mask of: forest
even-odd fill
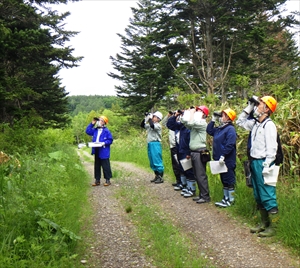
[[[119,82],[116,88],[117,96],[70,96],[61,83],[59,72],[62,68],[77,68],[83,56],[74,55],[74,49],[66,44],[77,32],[64,30],[64,19],[72,14],[68,12],[61,14],[55,9],[55,5],[64,4],[68,0],[3,0],[0,4],[0,216],[1,249],[0,263],[5,263],[7,267],[46,267],[53,262],[59,267],[73,267],[69,261],[75,259],[74,250],[79,240],[81,209],[73,210],[84,206],[75,197],[84,198],[83,188],[85,175],[74,150],[78,143],[87,143],[90,139],[85,133],[85,128],[94,116],[105,115],[109,120],[108,127],[113,134],[115,147],[123,146],[121,151],[139,150],[143,145],[144,131],[139,127],[145,112],[154,112],[158,110],[164,115],[178,109],[184,110],[192,106],[206,105],[209,109],[208,121],[213,113],[229,107],[239,114],[246,107],[248,98],[254,95],[260,97],[267,95],[273,96],[279,103],[272,117],[281,139],[284,156],[279,178],[281,195],[291,204],[298,206],[290,200],[299,200],[300,172],[300,109],[299,105],[300,91],[300,54],[295,39],[296,32],[290,30],[300,26],[299,10],[283,16],[282,8],[286,0],[188,0],[140,0],[137,7],[132,9],[132,16],[123,36],[118,34],[122,44],[119,52],[109,58],[115,70],[107,75]],[[246,157],[245,151],[248,133],[238,128],[237,157],[239,165]],[[293,238],[288,233],[283,239],[286,244],[298,250],[300,238],[297,232]],[[163,150],[168,151],[167,130],[163,129]],[[284,224],[300,228],[296,220]],[[291,205],[285,212],[289,217],[293,217]],[[243,171],[239,166],[238,177],[243,178]],[[208,148],[211,149],[212,140],[208,138]],[[120,157],[125,159],[128,155],[124,153]],[[138,163],[139,159],[130,159]]]

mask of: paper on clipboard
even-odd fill
[[[101,147],[104,145],[100,142],[89,142],[88,145],[90,147]]]
[[[220,164],[219,161],[210,161],[210,169],[212,174],[215,174],[224,173],[228,171],[227,166],[224,164]]]
[[[192,168],[192,164],[191,159],[184,159],[180,160],[180,162],[184,171],[185,171]]]
[[[279,173],[280,166],[274,165],[270,167],[270,169],[269,173],[265,174],[263,174],[264,180],[264,184],[271,185],[269,186],[273,186],[275,187],[276,185]]]

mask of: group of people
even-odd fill
[[[151,182],[157,184],[163,183],[164,168],[162,156],[162,129],[161,122],[169,131],[169,141],[172,166],[176,181],[173,185],[175,191],[181,191],[181,195],[187,198],[191,197],[197,204],[203,204],[211,201],[209,189],[208,177],[206,172],[207,164],[210,160],[210,153],[207,147],[207,134],[213,137],[212,159],[218,161],[219,165],[226,165],[227,171],[219,174],[223,187],[223,199],[214,205],[224,208],[231,206],[235,200],[234,194],[236,181],[235,173],[236,163],[236,148],[237,134],[233,123],[236,118],[236,112],[229,107],[220,112],[213,112],[210,123],[206,123],[209,115],[209,108],[203,105],[190,108],[184,111],[170,111],[164,119],[161,112],[147,113],[141,123],[141,127],[147,130],[147,149],[150,166],[155,175]],[[278,145],[276,126],[269,116],[276,110],[277,102],[272,96],[266,96],[259,98],[254,96],[248,100],[247,106],[238,117],[236,124],[250,132],[248,146],[250,164],[251,178],[253,187],[254,197],[261,215],[261,223],[249,231],[253,233],[259,233],[259,236],[266,237],[273,235],[272,217],[278,213],[278,207],[276,197],[276,186],[265,184],[264,178],[271,170],[275,160]],[[91,149],[95,158],[94,165],[94,173],[95,181],[93,186],[100,186],[101,167],[105,181],[104,186],[109,186],[112,175],[110,164],[110,146],[114,139],[106,126],[108,119],[104,115],[93,119],[86,129],[86,133],[92,137],[92,141],[97,145]],[[196,196],[196,184],[198,188],[199,196]]]
[[[236,178],[235,174],[236,164],[236,148],[237,134],[233,123],[236,118],[236,112],[229,107],[220,112],[213,112],[210,123],[206,123],[209,115],[209,108],[203,105],[190,108],[184,111],[178,110],[174,112],[170,111],[167,116],[163,118],[162,114],[158,111],[153,114],[147,113],[140,126],[147,130],[148,154],[151,169],[156,173],[152,183],[163,183],[163,174],[164,168],[162,158],[161,138],[162,132],[161,123],[169,129],[169,140],[172,166],[176,181],[173,185],[175,190],[181,191],[181,195],[187,198],[190,197],[199,204],[207,203],[211,200],[210,196],[208,178],[206,172],[206,167],[209,160],[206,139],[207,134],[213,137],[212,159],[222,165],[226,165],[227,171],[219,173],[223,188],[223,199],[214,205],[224,208],[231,206],[235,200],[235,190]],[[254,96],[249,100],[247,105],[236,121],[236,125],[250,131],[248,147],[254,197],[261,215],[261,223],[249,231],[257,233],[262,237],[267,237],[273,235],[272,217],[279,212],[276,198],[276,186],[265,184],[264,178],[270,171],[274,164],[277,148],[277,133],[276,126],[269,116],[276,110],[277,102],[272,96],[265,96],[261,98]],[[196,197],[196,184],[200,195]],[[185,164],[189,162],[190,166]]]

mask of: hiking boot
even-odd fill
[[[163,183],[164,182],[163,178],[159,175],[157,176],[157,180],[154,181],[155,184]]]
[[[196,203],[201,204],[205,203],[209,203],[210,201],[211,200],[206,200],[202,198],[201,198],[197,201],[196,202]]]
[[[100,181],[96,181],[91,185],[94,186],[100,186]]]
[[[183,196],[186,198],[191,197],[195,195],[195,193],[196,192],[190,190],[186,191],[186,192]]]
[[[172,186],[177,186],[177,183],[172,183]]]
[[[258,224],[256,227],[254,227],[250,228],[250,233],[259,233],[265,230],[266,229],[266,225],[263,223]]]
[[[111,183],[110,181],[106,181],[104,184],[104,186],[108,186],[112,184]]]
[[[199,197],[195,197],[191,200],[196,201],[197,201],[202,198]]]

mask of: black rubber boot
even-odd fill
[[[156,171],[155,172],[154,171],[155,175],[154,179],[153,179],[149,182],[154,183],[158,178],[159,173]]]
[[[160,172],[159,174],[158,172],[157,179],[154,183],[159,184],[159,183],[163,183],[164,182],[163,177],[163,172]]]

